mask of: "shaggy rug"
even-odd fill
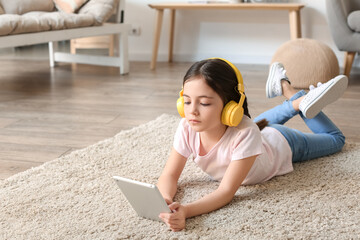
[[[179,118],[171,115],[163,115],[155,120],[130,130],[120,132],[116,136],[19,174],[2,181],[0,185],[0,239],[161,239],[360,239],[360,144],[347,144],[341,153],[300,164],[295,164],[294,172],[257,185],[240,187],[232,202],[221,209],[208,214],[188,219],[186,230],[179,232],[170,232],[163,223],[140,218],[132,209],[111,177],[117,175],[151,183],[156,183],[169,154]],[[179,190],[175,199],[183,203],[192,201],[216,189],[219,183],[210,180],[208,176],[199,170],[192,161],[188,161],[179,183]]]

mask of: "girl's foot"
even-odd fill
[[[272,98],[274,97],[283,95],[282,87],[281,85],[281,81],[284,80],[288,81],[290,83],[289,79],[286,75],[286,71],[284,68],[283,64],[282,64],[278,62],[274,62],[271,66],[269,72],[269,74],[266,85],[266,94],[267,98]]]
[[[340,75],[336,77],[323,84],[319,84],[316,88],[312,86],[309,92],[305,96],[302,100],[299,105],[299,109],[303,114],[307,118],[312,118],[316,116],[325,106],[335,101],[342,96],[347,87],[348,82],[348,78],[344,75]]]

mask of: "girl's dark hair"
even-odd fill
[[[232,100],[238,103],[240,99],[240,95],[237,88],[238,82],[234,69],[228,64],[224,61],[220,59],[207,59],[195,63],[191,66],[185,75],[183,81],[183,86],[186,81],[192,78],[199,77],[203,78],[206,82],[220,97],[223,100],[224,106]],[[243,106],[244,111],[244,115],[245,115],[251,118],[248,108],[247,102],[247,98],[246,96]],[[267,124],[267,121],[264,119],[257,123],[261,131]]]

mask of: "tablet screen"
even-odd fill
[[[114,178],[121,190],[124,195],[133,208],[139,216],[158,221],[162,220],[158,217],[160,213],[165,212],[171,212],[167,204],[161,194],[156,185],[145,183],[121,177],[115,175]]]

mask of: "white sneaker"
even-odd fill
[[[282,91],[281,80],[285,80],[291,83],[286,75],[286,71],[284,68],[283,64],[282,64],[278,62],[274,62],[271,66],[269,72],[269,74],[266,85],[266,94],[267,98],[271,98],[282,95]]]
[[[316,88],[314,86],[310,86],[310,91],[306,94],[304,98],[301,102],[299,106],[300,110],[306,118],[312,118],[316,116],[325,106],[335,101],[342,96],[347,87],[348,82],[348,78],[344,75],[340,75],[336,77],[323,84],[318,84]]]
[[[316,88],[314,85],[310,85],[309,88],[309,90],[312,90]],[[317,83],[317,87],[321,86],[322,84],[323,83],[319,82]]]

